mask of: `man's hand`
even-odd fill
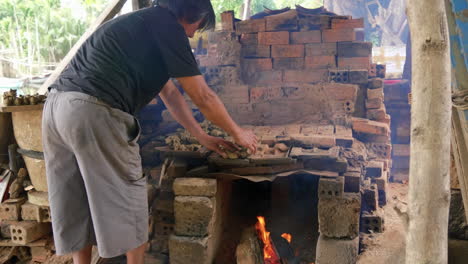
[[[227,158],[227,154],[223,150],[228,150],[232,152],[236,152],[239,148],[232,143],[221,138],[211,136],[207,134],[206,134],[197,138],[200,144],[204,146],[208,149],[214,151],[224,158]]]
[[[257,146],[257,138],[255,134],[251,131],[241,129],[232,136],[237,144],[246,148],[253,154],[256,152]]]

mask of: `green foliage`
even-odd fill
[[[103,8],[106,2],[105,0],[80,0],[84,12],[69,7],[61,6],[61,0],[0,0],[0,40],[0,49],[14,50],[14,59],[28,63],[44,64],[58,62],[63,58],[74,44],[86,30],[91,21],[95,19]]]

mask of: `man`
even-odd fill
[[[189,96],[207,118],[230,134],[238,145],[243,146],[254,152],[257,141],[253,133],[242,129],[232,120],[219,98],[206,84],[198,68],[190,47],[187,37],[192,37],[197,30],[213,28],[216,20],[210,0],[168,0],[164,5],[152,7],[118,17],[101,26],[83,45],[55,83],[50,88],[49,97],[44,109],[43,122],[44,153],[46,165],[54,238],[57,254],[72,254],[75,263],[90,263],[92,245],[97,245],[101,257],[112,257],[126,253],[128,263],[143,263],[144,254],[148,231],[148,213],[146,180],[142,174],[138,143],[139,129],[138,121],[133,117],[153,98],[159,94],[174,118],[181,124],[206,147],[223,155],[222,149],[233,149],[233,145],[225,140],[207,135],[192,116],[191,110],[170,78],[176,78]]]

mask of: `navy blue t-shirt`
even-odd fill
[[[103,24],[86,41],[56,81],[51,87],[61,91],[77,91],[94,96],[113,107],[135,115],[159,93],[164,85],[170,78],[174,78],[201,75],[183,27],[178,22],[175,16],[167,9],[160,7],[151,7],[118,17]]]

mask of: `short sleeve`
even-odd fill
[[[175,23],[169,23],[162,25],[155,25],[153,30],[153,35],[158,46],[168,72],[169,76],[173,78],[195,76],[201,74],[183,27],[175,21]]]

